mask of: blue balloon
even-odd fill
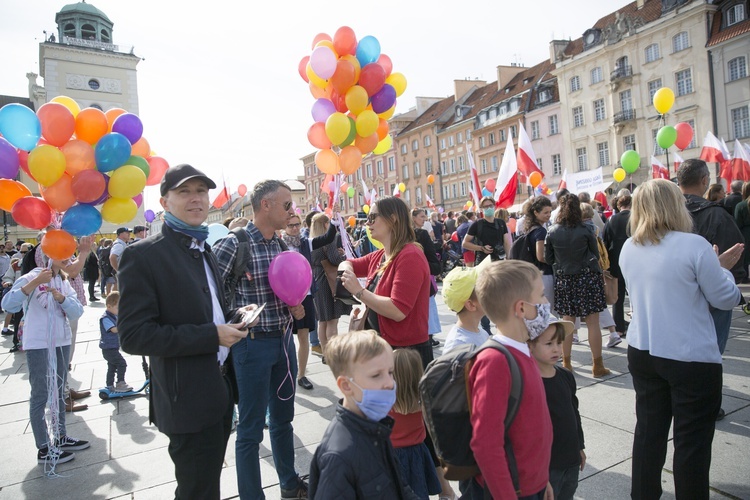
[[[375,37],[368,35],[361,39],[357,44],[356,55],[361,67],[363,67],[368,64],[377,62],[381,53],[381,47],[379,41]]]
[[[208,236],[206,242],[211,246],[219,240],[229,234],[229,229],[222,224],[217,223],[213,223],[208,226]]]
[[[11,103],[0,108],[0,132],[10,144],[19,149],[26,151],[31,151],[37,144],[41,136],[41,124],[36,114],[29,108],[21,104],[15,103]]]
[[[79,237],[93,234],[99,230],[102,224],[102,218],[100,213],[94,206],[82,204],[77,204],[66,211],[63,216],[61,223],[61,228],[74,236]]]
[[[492,196],[492,194],[487,188],[483,188],[482,191],[483,196]]]
[[[95,149],[95,158],[97,169],[102,172],[106,172],[114,170],[125,164],[131,156],[131,144],[127,137],[119,133],[113,132],[103,136],[97,143]]]

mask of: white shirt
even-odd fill
[[[213,322],[217,325],[222,325],[226,323],[221,305],[218,299],[218,294],[216,288],[214,276],[204,254],[203,261],[210,292],[212,303]],[[227,358],[229,353],[229,348],[219,345],[217,357],[220,365],[223,365]],[[204,249],[203,245],[199,245],[194,239],[191,244],[191,249],[196,249],[203,253]]]
[[[473,331],[454,325],[447,336],[443,350],[443,354],[458,346],[466,344],[473,344],[479,347],[489,338],[489,334],[481,328],[477,331]]]

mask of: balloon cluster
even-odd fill
[[[673,145],[676,145],[678,149],[683,150],[692,142],[694,132],[689,123],[681,122],[673,126],[665,125],[660,128],[657,133],[656,140],[657,144],[663,149],[667,149]],[[653,104],[656,110],[661,114],[663,119],[665,114],[671,109],[674,104],[675,98],[674,93],[670,88],[662,87],[656,91],[653,97]]]
[[[24,227],[36,230],[59,224],[61,230],[54,245],[45,244],[45,251],[50,257],[62,259],[70,257],[75,249],[75,237],[90,235],[99,230],[103,220],[115,224],[125,223],[133,219],[143,201],[142,192],[146,185],[158,185],[169,165],[164,159],[153,155],[149,143],[143,135],[143,124],[138,116],[118,107],[104,112],[95,108],[82,108],[70,97],[58,96],[35,111],[20,104],[6,104],[0,111],[0,208],[10,212],[15,220]],[[35,197],[24,184],[16,180],[20,168],[38,184],[41,197]]]
[[[340,171],[347,175],[353,174],[359,167],[363,156],[370,153],[381,154],[390,149],[392,142],[387,121],[395,113],[396,99],[406,90],[406,80],[403,74],[393,71],[392,61],[386,54],[382,54],[379,41],[374,36],[366,36],[358,41],[352,28],[341,26],[332,37],[322,32],[313,39],[311,54],[302,58],[298,67],[299,74],[308,85],[314,99],[311,112],[314,122],[307,132],[308,139],[312,146],[320,150],[315,155],[316,166],[326,174],[335,175]]]

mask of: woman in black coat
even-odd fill
[[[84,264],[84,274],[85,278],[88,282],[88,287],[89,301],[99,301],[95,294],[95,287],[99,277],[99,262],[96,250],[92,249],[87,258]]]
[[[626,289],[624,280],[622,276],[619,264],[619,259],[620,253],[625,242],[628,238],[627,229],[630,217],[630,211],[632,198],[630,194],[623,194],[617,198],[617,202],[618,212],[610,217],[605,226],[603,236],[603,240],[607,249],[610,262],[610,272],[612,276],[618,279],[618,300],[613,306],[613,316],[615,323],[616,330],[622,334],[626,334],[629,323],[625,320],[624,313],[624,301]]]

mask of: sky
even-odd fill
[[[113,40],[124,53],[134,46],[134,53],[143,59],[137,66],[140,117],[152,149],[171,164],[189,163],[205,172],[220,185],[222,177],[233,192],[242,183],[250,190],[255,183],[266,178],[291,179],[303,174],[301,158],[316,151],[307,141],[307,130],[313,122],[310,111],[314,100],[297,70],[300,59],[311,53],[313,38],[320,32],[332,36],[340,26],[351,26],[359,40],[368,34],[377,38],[383,52],[393,60],[393,70],[405,74],[408,89],[397,99],[397,114],[416,106],[416,97],[446,97],[454,94],[454,80],[469,79],[496,82],[496,66],[517,63],[530,67],[549,57],[549,40],[578,38],[600,18],[629,3],[625,0],[537,0],[530,2],[476,0],[468,3],[382,0],[375,2],[242,2],[222,0],[198,3],[169,0],[90,1],[113,21]],[[55,15],[67,2],[51,0],[0,0],[0,95],[28,96],[26,72],[39,73],[39,45],[44,31],[57,33]],[[158,188],[146,187],[145,208],[158,209]]]

